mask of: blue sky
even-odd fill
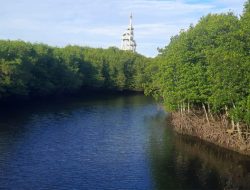
[[[187,29],[191,23],[196,24],[201,16],[211,13],[217,13],[226,12],[230,10],[239,16],[242,12],[245,0],[0,0],[0,39],[19,39],[32,42],[40,42],[55,46],[64,46],[70,44],[85,46],[98,47],[106,48],[110,46],[115,46],[120,47],[122,34],[128,25],[130,12],[133,12],[133,22],[135,30],[135,39],[137,43],[137,51],[142,54],[148,56],[153,56],[157,55],[157,47],[164,47],[169,41],[170,37],[178,33],[182,29]]]

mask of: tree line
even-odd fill
[[[159,50],[159,55],[153,59],[147,58],[139,54],[120,50],[114,47],[106,49],[75,46],[67,46],[63,48],[53,47],[43,44],[31,43],[19,41],[0,40],[0,100],[11,97],[31,97],[44,96],[74,92],[85,87],[114,90],[131,90],[142,91],[153,96],[162,102],[168,111],[205,110],[206,115],[221,117],[223,115],[231,119],[233,123],[250,125],[250,0],[245,5],[243,13],[240,18],[231,12],[220,14],[210,14],[201,18],[196,26],[190,25],[188,30],[183,30],[177,35],[172,37],[170,42],[166,47]]]
[[[0,100],[16,97],[41,97],[75,92],[80,89],[89,88],[94,88],[116,90],[131,90],[142,91],[142,84],[145,79],[143,76],[145,66],[147,63],[148,59],[141,55],[126,51],[122,51],[114,47],[106,49],[75,46],[67,46],[63,48],[53,47],[43,44],[34,44],[21,41],[0,40]]]
[[[250,126],[250,0],[245,3],[243,14],[239,18],[231,12],[220,14],[209,14],[201,18],[195,26],[191,25],[187,30],[181,30],[179,34],[172,37],[169,45],[159,50],[159,54],[150,64],[147,68],[146,75],[150,82],[144,83],[145,93],[153,95],[156,99],[161,100],[168,111],[175,111],[188,112],[191,110],[203,110],[207,117],[211,118],[215,117],[220,118],[224,116],[232,121],[232,126],[246,125]]]

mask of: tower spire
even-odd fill
[[[131,11],[130,18],[130,25],[129,25],[131,29],[132,27],[132,13]]]

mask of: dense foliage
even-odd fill
[[[68,46],[64,48],[52,47],[42,44],[33,44],[20,41],[14,41],[0,40],[0,100],[9,97],[33,97],[69,93],[87,87],[118,90],[140,90],[144,89],[146,94],[151,94],[159,100],[162,100],[168,111],[206,108],[211,114],[225,114],[238,123],[250,124],[250,0],[245,3],[244,11],[240,19],[232,13],[220,14],[210,14],[201,18],[196,26],[190,26],[188,30],[183,30],[177,35],[171,38],[169,45],[160,50],[159,54],[155,59],[151,60],[138,54],[127,51],[122,51],[113,47],[108,49]]]
[[[0,100],[2,99],[16,97],[30,97],[45,96],[57,94],[68,93],[87,87],[96,88],[101,88],[117,90],[143,90],[141,85],[144,79],[143,75],[145,66],[148,59],[138,54],[122,51],[116,48],[103,49],[99,48],[93,48],[74,46],[68,46],[64,48],[51,47],[43,44],[33,44],[20,41],[12,41],[0,40]]]
[[[190,26],[188,30],[182,31],[176,36],[172,37],[169,45],[160,50],[159,54],[147,69],[147,76],[150,80],[145,85],[145,93],[154,95],[157,99],[162,100],[167,110],[172,111],[192,109],[196,110],[205,108],[214,115],[228,115],[234,122],[243,123],[250,125],[250,0],[248,0],[245,5],[243,15],[239,18],[232,13],[222,14],[210,14],[200,19],[199,23],[195,26]]]

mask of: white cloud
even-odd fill
[[[191,23],[197,23],[200,17],[211,12],[223,12],[231,10],[238,14],[242,11],[245,0],[175,0],[118,0],[109,0],[105,1],[101,0],[45,0],[41,1],[35,0],[9,0],[1,2],[0,16],[0,37],[6,39],[21,39],[29,41],[38,41],[54,45],[79,44],[93,45],[95,47],[119,46],[121,35],[127,26],[129,13],[133,11],[134,19],[135,35],[138,46],[138,51],[143,54],[154,56],[157,52],[155,48],[165,46],[170,37],[178,33],[182,28],[186,29]]]

